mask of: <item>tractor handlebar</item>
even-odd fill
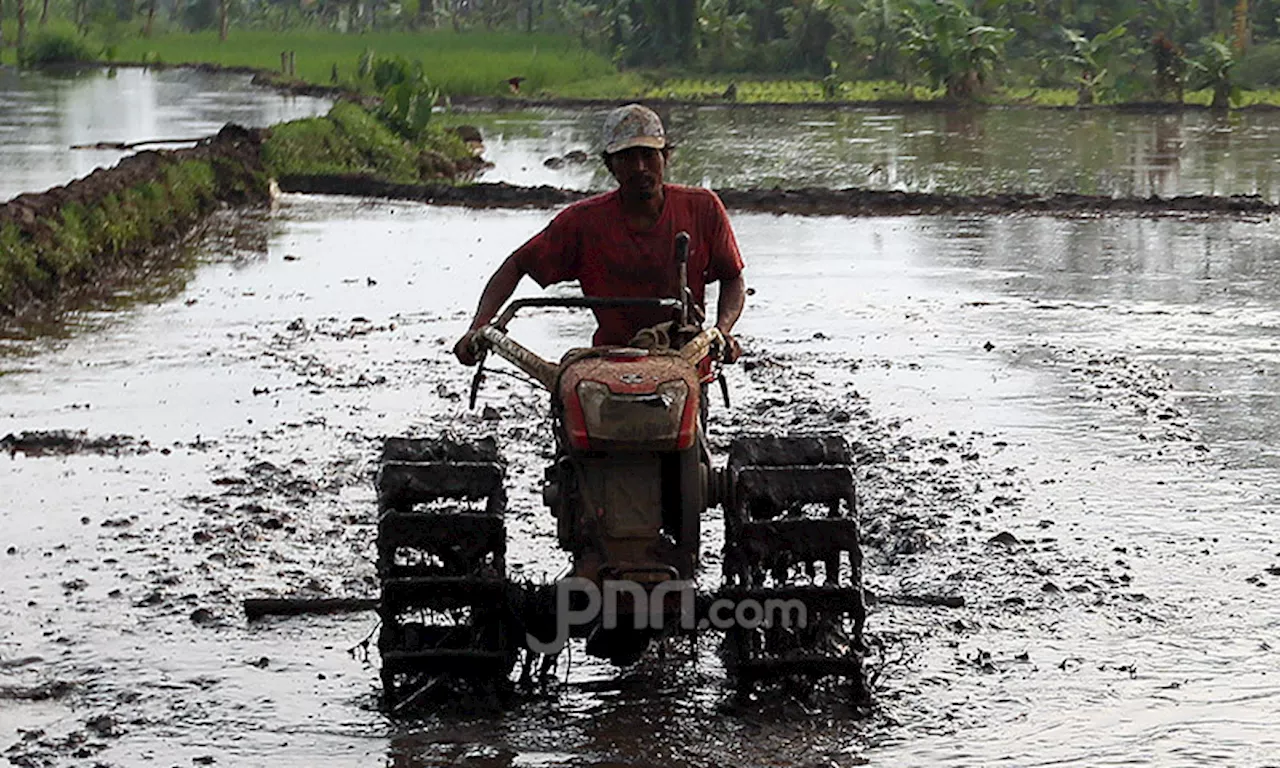
[[[484,354],[491,350],[520,369],[549,391],[554,391],[560,372],[560,367],[513,340],[503,329],[494,322],[475,331],[475,344],[480,352],[480,361],[473,379],[470,396],[470,404],[473,409],[482,375]],[[721,352],[725,347],[725,339],[719,329],[712,327],[701,331],[681,347],[677,354],[691,365],[696,366],[706,357]]]
[[[681,300],[671,298],[614,298],[592,297],[535,297],[520,299],[510,302],[496,320],[490,325],[504,331],[519,310],[534,307],[584,308],[597,309],[646,308],[681,310]]]

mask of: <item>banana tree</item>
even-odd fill
[[[1232,82],[1231,72],[1237,62],[1232,48],[1220,39],[1209,39],[1201,42],[1199,55],[1189,59],[1187,63],[1191,71],[1191,88],[1211,88],[1213,93],[1211,108],[1218,110],[1228,110],[1233,102],[1239,102],[1242,90]]]
[[[830,73],[828,48],[840,27],[850,25],[845,13],[836,0],[794,0],[793,6],[780,11],[787,32],[787,36],[799,64],[804,70],[826,75]]]
[[[958,0],[914,0],[903,8],[904,28],[904,49],[935,87],[945,88],[947,99],[966,100],[976,95],[999,64],[1004,61],[1004,45],[1013,35],[1012,30],[986,25]]]
[[[699,46],[712,70],[723,68],[734,62],[744,47],[744,41],[751,29],[746,13],[733,13],[730,0],[702,0],[698,13]]]
[[[1077,83],[1078,103],[1084,105],[1093,103],[1096,97],[1106,92],[1109,87],[1109,62],[1115,53],[1114,49],[1117,42],[1123,39],[1127,33],[1127,27],[1122,24],[1090,38],[1078,30],[1065,28],[1061,28],[1061,33],[1070,46],[1070,51],[1065,58],[1068,63],[1079,70]]]
[[[897,38],[899,23],[897,5],[893,0],[864,0],[853,15],[853,22],[851,30],[852,46],[863,55],[868,74],[875,76],[892,75],[895,71],[893,58],[898,49]]]

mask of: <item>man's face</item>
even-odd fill
[[[619,183],[620,192],[624,197],[635,200],[649,200],[657,193],[663,183],[668,150],[661,150],[645,147],[632,147],[606,156],[606,165],[613,176]]]

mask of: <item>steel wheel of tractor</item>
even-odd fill
[[[785,678],[842,678],[851,684],[854,700],[865,699],[866,687],[862,661],[862,631],[865,615],[861,586],[862,565],[855,506],[854,481],[849,446],[840,435],[754,436],[736,438],[731,445],[729,467],[730,497],[725,507],[724,587],[720,595],[738,605],[753,600],[772,623],[750,628],[736,622],[726,631],[725,664],[742,687],[749,688],[757,682]],[[803,605],[803,625],[797,621],[796,605]],[[781,606],[793,606],[784,616]],[[782,626],[789,618],[794,626]]]
[[[517,652],[510,641],[505,560],[505,499],[503,467],[492,439],[469,443],[438,439],[389,438],[385,443],[377,478],[379,514],[377,543],[382,628],[379,637],[385,705],[395,713],[426,699],[426,694],[440,685],[468,688],[471,692],[488,695],[504,686]]]

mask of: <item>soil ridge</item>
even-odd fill
[[[1268,216],[1280,212],[1280,205],[1256,195],[1225,196],[1191,195],[1168,197],[1115,197],[1069,193],[1040,194],[1028,193],[1003,193],[974,195],[883,190],[854,187],[839,189],[808,187],[792,188],[715,189],[727,208],[748,211],[800,215],[863,216],[925,215],[960,213],[1027,213],[1073,216],[1115,213],[1154,216],[1219,215]],[[339,194],[481,208],[550,208],[564,205],[597,193],[546,186],[527,187],[501,183],[478,183],[462,186],[439,184],[397,184],[364,175],[289,175],[279,177],[281,191],[315,194]]]

